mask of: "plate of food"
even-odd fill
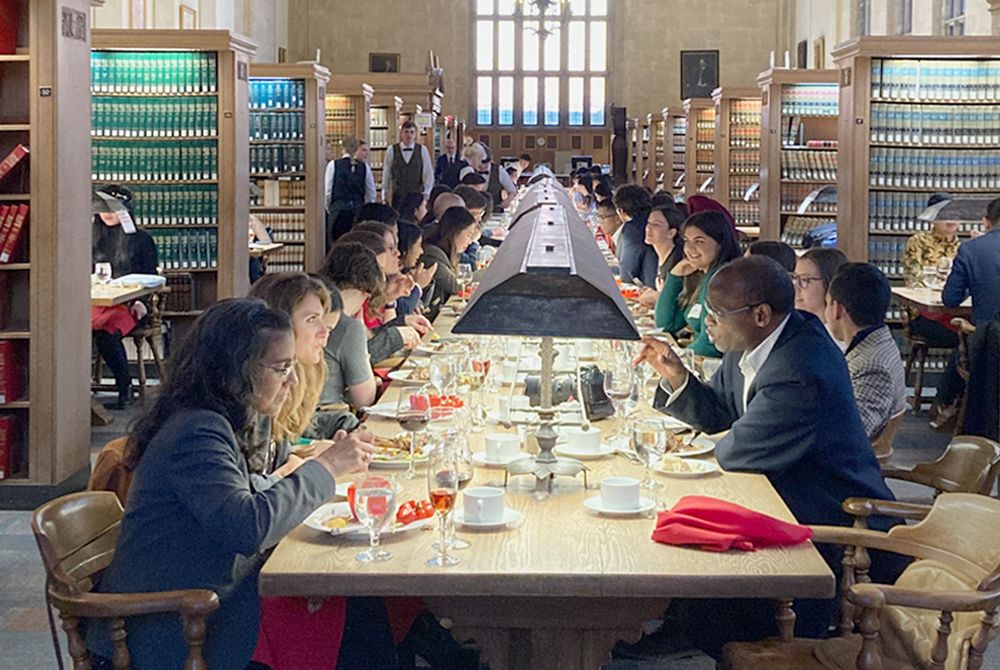
[[[369,415],[389,419],[395,419],[397,415],[397,402],[384,402],[364,408],[364,412]]]
[[[668,431],[667,435],[668,439],[668,443],[665,453],[671,455],[681,457],[687,457],[698,456],[710,453],[714,450],[715,442],[704,437],[699,437],[692,439],[693,435],[679,436]]]
[[[697,478],[720,471],[718,464],[710,461],[682,458],[669,454],[664,456],[658,464],[652,469],[657,472],[674,478]]]
[[[368,533],[364,526],[355,519],[347,502],[326,503],[315,510],[304,522],[307,527],[322,533],[338,536],[342,535],[367,537]],[[419,529],[433,520],[433,516],[416,520],[408,524],[402,525],[395,522],[386,524],[381,531],[382,535]]]
[[[389,379],[395,381],[420,382],[429,382],[430,372],[428,367],[418,367],[416,368],[407,368],[391,371],[387,374]]]
[[[469,340],[459,340],[448,338],[432,343],[426,343],[418,346],[412,351],[428,355],[467,354],[471,349],[473,343]]]
[[[378,436],[374,438],[373,445],[376,450],[373,456],[371,465],[372,469],[399,469],[408,467],[410,458],[410,433],[401,433],[394,437],[384,437]],[[419,465],[427,463],[426,433],[416,433],[414,455],[414,462]]]

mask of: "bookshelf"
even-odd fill
[[[855,38],[838,46],[832,54],[840,75],[840,111],[838,131],[838,246],[854,261],[869,260],[895,279],[901,276],[901,257],[909,236],[923,227],[915,218],[933,192],[945,190],[957,196],[973,194],[985,198],[1000,195],[1000,165],[995,158],[1000,139],[996,134],[1000,112],[1000,47],[994,37],[903,37]]]
[[[272,239],[285,245],[278,254],[268,259],[267,272],[298,271],[317,272],[321,266],[325,249],[325,128],[325,101],[329,70],[315,63],[291,63],[265,64],[251,63],[250,68],[250,127],[251,177],[264,194],[252,199],[250,211],[272,230]]]
[[[368,129],[369,117],[369,107],[375,90],[356,75],[339,75],[333,74],[327,84],[325,106],[325,123],[326,141],[332,146],[334,158],[341,158],[343,149],[341,143],[346,136],[353,135],[359,139],[370,141]]]
[[[372,99],[369,112],[370,153],[368,161],[376,185],[377,201],[382,202],[381,186],[382,182],[382,170],[387,149],[398,141],[399,120],[404,100],[398,96],[376,93]]]
[[[647,118],[647,123],[650,128],[650,161],[651,167],[649,185],[654,192],[663,188],[665,176],[665,165],[664,158],[666,154],[665,148],[665,123],[663,117],[650,114]]]
[[[0,56],[0,161],[21,143],[31,152],[0,181],[0,205],[26,204],[29,208],[15,255],[0,265],[0,341],[11,356],[10,370],[21,383],[21,393],[5,397],[0,412],[9,459],[3,458],[4,479],[0,480],[0,509],[32,509],[44,501],[84,487],[89,473],[90,436],[89,347],[79,345],[89,341],[90,228],[87,222],[91,189],[87,178],[90,143],[88,124],[79,122],[81,109],[88,105],[89,2],[70,0],[58,4],[26,0],[15,3],[18,13],[16,54]],[[59,28],[64,14],[82,19],[69,36],[63,36]]]
[[[802,214],[798,213],[800,204],[814,190],[836,180],[838,116],[838,72],[833,70],[771,69],[757,77],[762,95],[762,115],[760,187],[760,215],[761,239],[780,240],[798,247],[805,232],[820,225],[836,221],[836,203],[813,204]]]
[[[759,89],[721,87],[712,92],[716,108],[714,173],[715,177],[715,199],[722,203],[731,212],[744,236],[755,237],[759,234],[759,189],[755,189],[747,200],[745,196],[753,185],[759,183],[761,162],[760,146],[761,126],[761,93]]]
[[[663,120],[664,133],[663,146],[664,176],[663,181],[664,191],[683,194],[683,183],[679,182],[685,174],[685,140],[687,125],[687,117],[681,108],[664,108],[661,113]]]
[[[630,184],[638,184],[641,173],[641,167],[639,125],[638,119],[634,117],[628,117],[626,120],[626,126],[628,142],[628,149],[629,163],[627,181]]]
[[[684,196],[689,197],[700,193],[710,196],[714,195],[716,107],[713,100],[709,98],[694,98],[683,101],[685,116],[685,165]]]
[[[642,163],[642,169],[638,175],[638,183],[655,190],[655,149],[653,145],[653,140],[652,115],[647,115],[645,118],[639,119],[639,137],[640,141],[639,152]]]
[[[244,37],[226,30],[108,30],[93,30],[91,49],[92,179],[95,187],[114,182],[130,187],[139,206],[138,224],[148,230],[156,243],[161,267],[168,273],[178,271],[190,276],[189,300],[172,303],[172,319],[192,319],[220,299],[245,296],[249,288],[247,237],[249,214],[250,135],[249,110],[249,62],[257,46]]]

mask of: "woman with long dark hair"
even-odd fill
[[[92,223],[92,264],[107,263],[111,265],[113,279],[129,274],[157,274],[157,250],[151,237],[146,231],[137,228],[130,220],[124,226],[118,213],[103,212],[94,215]],[[148,307],[143,301],[137,300],[128,304],[111,307],[92,307],[92,323],[93,339],[101,357],[108,366],[115,378],[118,400],[111,408],[122,408],[133,403],[130,372],[122,338],[134,329],[148,314]],[[117,185],[106,185],[100,191],[118,199],[126,209],[131,219],[132,192],[128,189]]]
[[[272,438],[259,432],[260,417],[275,417],[298,381],[295,372],[295,341],[290,318],[257,299],[223,300],[200,317],[169,363],[170,371],[153,406],[136,425],[126,443],[125,466],[134,471],[114,555],[95,590],[104,593],[130,593],[205,588],[219,594],[220,608],[208,619],[204,654],[207,666],[216,670],[244,670],[256,645],[260,607],[256,578],[268,550],[334,494],[337,479],[366,469],[374,449],[355,435],[342,435],[336,448],[329,448],[262,492],[253,489],[246,459]],[[130,618],[126,625],[127,643],[134,666],[147,670],[181,668],[188,653],[181,625],[176,616],[156,614]],[[88,626],[88,645],[95,654],[108,658],[113,654],[107,620],[100,619]]]
[[[459,292],[460,286],[457,276],[460,255],[471,243],[480,237],[479,225],[472,214],[463,207],[453,207],[445,211],[440,220],[426,231],[424,238],[424,246],[425,252],[422,261],[427,268],[437,263],[437,269],[434,276],[434,292],[429,304],[434,307],[444,303],[453,295]]]

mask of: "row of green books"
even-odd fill
[[[94,95],[92,99],[91,118],[91,135],[97,137],[198,137],[213,136],[217,135],[218,117],[217,98],[209,96],[197,97],[168,97],[130,98]]]
[[[975,101],[1000,100],[1000,60],[959,60],[945,59],[929,60],[872,58],[871,94],[872,100],[896,100],[941,101],[964,100]]]
[[[252,112],[250,116],[250,141],[280,140],[285,141],[301,141],[305,139],[304,126],[304,113],[282,113]]]
[[[1000,186],[1000,152],[991,151],[920,149],[892,149],[872,147],[870,151],[870,186],[940,189],[994,189]]]
[[[871,142],[915,144],[958,144],[969,145],[1000,144],[1000,105],[956,105],[886,104],[878,103],[871,106]]]
[[[215,185],[152,185],[144,184],[133,187],[132,215],[139,225],[185,225],[218,224],[218,194]]]
[[[166,270],[201,269],[217,268],[218,262],[217,229],[207,229],[148,230],[156,246],[160,267]]]
[[[91,51],[91,91],[97,93],[185,93],[216,92],[218,84],[216,52],[179,52]]]
[[[251,78],[249,86],[249,101],[251,110],[282,109],[300,109],[305,107],[305,84],[303,80]]]
[[[140,145],[116,140],[95,140],[92,145],[92,181],[175,181],[218,180],[218,153],[216,141],[206,140],[179,143],[151,141]]]
[[[305,171],[305,145],[251,145],[250,150],[250,170],[252,174],[296,173]]]

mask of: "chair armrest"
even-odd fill
[[[928,591],[909,589],[886,585],[865,583],[852,585],[847,597],[849,601],[857,606],[879,608],[888,605],[950,612],[963,611],[992,611],[1000,605],[1000,591],[984,592],[970,590],[966,591]]]
[[[203,616],[219,608],[219,599],[214,591],[202,589],[194,589],[144,593],[115,594],[107,593],[83,593],[74,595],[61,593],[55,588],[49,588],[49,595],[60,610],[73,616],[98,618],[123,617],[166,612],[177,612],[186,616]]]
[[[965,335],[970,335],[976,332],[976,327],[970,323],[967,319],[960,317],[951,319],[950,323],[953,327],[957,328],[960,334]]]
[[[930,505],[903,503],[892,501],[864,498],[848,498],[842,505],[843,510],[855,517],[866,518],[873,516],[894,516],[912,520],[921,520],[927,516],[931,509]]]

